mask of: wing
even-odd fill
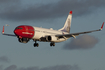
[[[8,34],[3,33],[5,34],[2,35],[12,36],[16,37],[16,35]]]
[[[66,38],[72,37],[77,38],[74,36],[77,36],[81,34],[92,33],[92,32],[101,31],[103,29],[104,23],[104,21],[100,29],[96,30],[89,31],[83,32],[74,33],[68,34],[59,35],[55,35],[56,37],[61,38],[67,37]]]
[[[13,36],[16,37],[16,35],[10,34],[8,34],[4,33],[4,25],[3,27],[2,34],[5,35],[9,36]]]

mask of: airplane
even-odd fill
[[[3,27],[2,34],[4,35],[17,37],[19,42],[22,43],[28,43],[31,39],[35,42],[33,46],[36,47],[40,46],[39,45],[37,42],[37,41],[44,42],[50,42],[50,46],[55,46],[55,43],[66,41],[67,39],[72,38],[70,37],[77,38],[75,37],[81,34],[92,33],[90,32],[101,31],[103,29],[104,23],[104,21],[100,29],[90,31],[82,32],[74,33],[70,33],[71,22],[72,18],[72,11],[70,11],[65,23],[63,27],[64,28],[62,28],[58,30],[53,30],[52,28],[48,29],[44,28],[31,26],[27,25],[23,25],[17,26],[14,30],[14,34],[8,34],[4,33],[4,25]]]

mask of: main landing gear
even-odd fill
[[[38,42],[37,44],[35,40],[35,43],[33,45],[34,47],[38,47],[39,46]],[[56,43],[52,42],[51,41],[50,46],[55,46],[55,44]]]
[[[51,42],[50,45],[51,46],[55,46],[55,43]]]
[[[35,40],[34,47],[38,47],[39,46],[38,42],[37,44]]]

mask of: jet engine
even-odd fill
[[[46,39],[48,41],[57,41],[57,37],[53,36],[47,36]]]
[[[22,43],[26,43],[30,40],[27,38],[18,38],[18,41]]]

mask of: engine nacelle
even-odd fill
[[[27,38],[18,38],[18,41],[22,43],[26,43],[30,40]]]
[[[57,41],[57,37],[53,36],[47,36],[46,39],[48,41]]]

